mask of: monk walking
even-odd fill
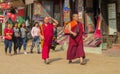
[[[68,24],[69,26],[69,35],[70,33],[69,45],[67,53],[67,60],[69,60],[69,63],[72,63],[72,60],[78,58],[80,58],[80,64],[82,65],[86,64],[84,62],[85,54],[83,46],[83,37],[82,39],[83,29],[82,25],[79,21],[78,23],[78,15],[77,14],[73,14],[72,21]]]
[[[42,39],[43,37],[43,42],[42,55],[42,59],[43,59],[45,64],[49,64],[49,53],[52,42],[53,34],[54,25],[57,25],[59,23],[54,19],[49,17],[45,17],[44,20],[44,22],[42,26],[42,34],[43,32],[42,36],[43,35]],[[51,23],[50,20],[54,22],[56,23]]]

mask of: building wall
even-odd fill
[[[119,33],[120,31],[120,0],[102,0],[101,5],[102,12],[103,16],[103,18],[105,21],[107,25],[106,26],[107,28],[108,24],[108,10],[107,5],[110,3],[116,3],[116,13],[117,17],[116,15],[117,21],[117,29]],[[105,28],[104,30],[106,30]],[[108,32],[108,31],[107,30],[107,32]]]

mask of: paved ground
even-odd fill
[[[87,57],[86,58],[87,64],[84,66],[80,65],[79,63],[79,59],[74,60],[74,63],[72,64],[68,64],[68,61],[66,61],[66,51],[57,51],[55,52],[51,51],[50,56],[51,57],[50,60],[51,64],[49,65],[45,65],[42,60],[41,58],[41,54],[39,55],[35,53],[34,54],[30,54],[26,55],[22,54],[11,56],[6,56],[4,53],[4,46],[1,42],[0,44],[0,74],[120,74],[120,58],[119,56],[117,57],[105,55],[91,54],[86,54]],[[29,47],[28,48],[29,50]]]

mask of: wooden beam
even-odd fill
[[[61,18],[60,22],[60,26],[63,26],[63,7],[62,0],[60,0],[60,14]]]

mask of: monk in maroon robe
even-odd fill
[[[49,60],[47,59],[49,59],[49,55],[50,49],[52,43],[53,33],[54,25],[57,25],[59,23],[54,19],[49,17],[45,17],[44,20],[44,22],[42,26],[43,33],[42,31],[43,35],[43,38],[42,36],[43,42],[42,55],[42,59],[43,59],[45,64],[49,64]],[[52,20],[56,23],[50,23],[50,20]]]
[[[83,27],[81,23],[78,23],[78,15],[76,14],[73,15],[73,19],[69,24],[69,30],[70,36],[69,45],[67,53],[67,60],[69,60],[69,63],[72,63],[72,60],[78,58],[80,58],[80,64],[84,65],[85,63],[84,62],[85,54],[83,46],[83,37],[82,39],[83,31]]]

